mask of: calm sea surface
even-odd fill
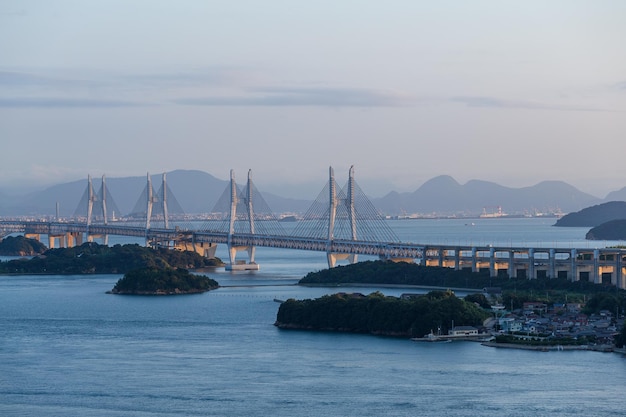
[[[0,416],[303,416],[607,416],[624,415],[624,391],[626,384],[626,358],[616,354],[589,352],[541,352],[487,348],[472,342],[429,344],[374,336],[282,331],[273,326],[279,305],[274,299],[311,298],[338,291],[381,292],[398,296],[404,289],[366,288],[301,288],[292,284],[308,272],[326,268],[325,254],[258,248],[256,257],[262,271],[230,273],[221,269],[207,273],[224,287],[206,294],[171,297],[140,297],[105,295],[122,275],[68,276],[0,276]],[[585,242],[585,229],[553,228],[554,219],[476,219],[473,226],[462,220],[410,220],[390,222],[401,240],[417,242],[472,244],[597,247],[615,242]],[[227,259],[224,247],[217,256]]]

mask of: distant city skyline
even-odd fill
[[[55,184],[105,174],[109,177],[141,176],[181,169],[201,170],[226,181],[232,168],[242,183],[249,168],[266,191],[281,195],[310,198],[326,182],[329,166],[333,166],[339,183],[346,181],[349,167],[355,165],[357,181],[368,195],[381,196],[390,191],[413,191],[437,175],[449,175],[462,184],[475,178],[514,188],[531,186],[545,180],[562,180],[598,198],[626,186],[626,166],[623,162],[626,102],[625,3],[618,0],[595,2],[570,0],[511,2],[488,0],[468,2],[429,2],[425,1],[299,2],[123,1],[90,2],[25,0],[0,4],[0,36],[7,41],[0,44],[0,135],[2,142],[0,189]]]

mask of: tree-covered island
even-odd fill
[[[432,291],[427,294],[403,298],[385,296],[379,292],[368,295],[339,293],[311,300],[298,300],[290,299],[282,303],[279,308],[275,325],[283,329],[296,329],[347,332],[411,338],[424,336],[434,330],[440,329],[446,333],[453,326],[482,326],[483,321],[491,315],[473,303],[457,297],[450,291]]]
[[[29,259],[19,259],[0,262],[0,274],[119,274],[142,268],[156,268],[161,269],[170,268],[199,269],[224,265],[218,258],[209,259],[190,251],[181,251],[164,248],[154,249],[133,244],[107,246],[92,242],[88,242],[79,246],[67,248],[48,249],[42,254]]]
[[[185,269],[161,268],[150,267],[133,270],[128,272],[119,280],[109,294],[135,295],[162,295],[193,294],[205,292],[218,288],[219,284],[215,281],[204,275],[194,275]]]
[[[21,235],[17,236],[9,236],[1,240],[0,241],[0,255],[5,256],[33,256],[41,254],[47,250],[46,246],[40,242],[34,239],[27,238]]]

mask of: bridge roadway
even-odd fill
[[[626,249],[618,248],[583,249],[569,248],[495,247],[434,245],[392,242],[378,242],[336,239],[307,238],[290,236],[243,233],[230,234],[219,231],[196,231],[177,228],[173,229],[147,228],[125,224],[88,225],[78,222],[0,221],[0,232],[4,234],[19,233],[40,239],[41,234],[49,237],[49,247],[54,247],[55,238],[60,240],[60,246],[72,246],[88,239],[112,235],[143,238],[152,246],[171,246],[182,249],[193,250],[205,256],[213,257],[217,244],[226,244],[229,250],[230,262],[229,269],[259,269],[254,260],[254,247],[263,247],[327,252],[330,267],[334,266],[335,260],[355,255],[377,256],[382,259],[413,261],[417,259],[424,265],[476,271],[487,270],[493,278],[505,271],[509,277],[524,277],[531,279],[542,277],[563,277],[573,281],[583,280],[610,285],[626,290]],[[250,262],[246,265],[234,262],[238,250],[248,250]]]
[[[21,233],[25,235],[37,235],[60,236],[83,233],[93,236],[113,235],[145,238],[147,242],[171,242],[197,244],[205,243],[216,244],[225,244],[235,247],[263,247],[317,251],[331,253],[378,256],[384,259],[417,259],[422,257],[424,247],[414,244],[390,242],[377,242],[337,239],[330,241],[323,239],[295,237],[276,235],[266,235],[243,233],[236,233],[232,235],[218,231],[200,231],[177,229],[166,229],[152,228],[147,230],[143,227],[118,224],[98,225],[88,225],[78,222],[48,222],[26,221],[0,221],[0,229],[7,233]]]

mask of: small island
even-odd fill
[[[21,235],[19,236],[9,236],[1,240],[0,241],[0,255],[5,256],[19,256],[23,257],[30,256],[35,256],[43,253],[48,249],[45,245],[34,239],[27,238]]]
[[[342,293],[326,296],[312,300],[298,300],[290,299],[280,304],[275,325],[282,329],[294,329],[359,333],[408,338],[421,337],[437,329],[447,332],[455,326],[482,326],[484,320],[491,315],[473,302],[458,298],[450,291],[432,291],[427,294],[396,297],[386,296],[378,292],[366,296],[358,293]]]
[[[174,295],[203,293],[218,288],[219,284],[215,280],[203,275],[197,275],[191,274],[188,270],[180,268],[176,269],[170,268],[157,268],[153,267],[149,268],[136,269],[128,272],[117,282],[112,290],[107,292],[108,294],[131,295]]]

